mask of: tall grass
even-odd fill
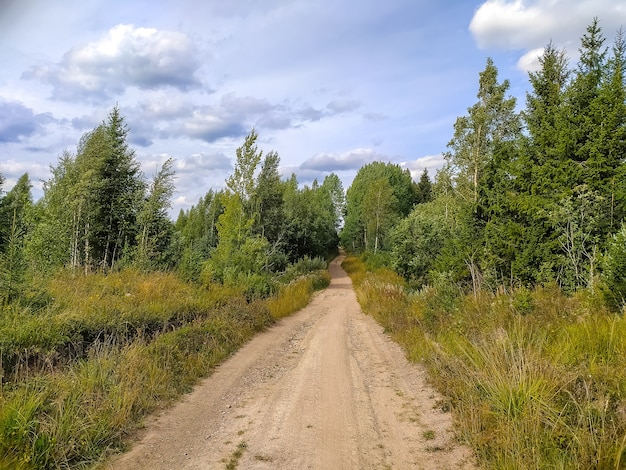
[[[326,271],[317,271],[308,275],[298,277],[280,288],[277,294],[267,300],[267,305],[273,319],[278,320],[302,308],[308,304],[314,291],[327,287],[330,282],[330,274]]]
[[[448,397],[459,426],[459,435],[473,447],[482,467],[498,469],[626,469],[626,320],[607,311],[594,293],[583,293],[568,297],[553,285],[532,290],[521,288],[514,291],[466,296],[444,276],[433,285],[416,292],[409,291],[402,281],[385,270],[367,271],[367,266],[350,257],[345,266],[354,281],[358,299],[366,312],[374,316],[406,350],[409,358],[421,362],[428,368],[432,382]]]
[[[41,310],[5,309],[0,316],[0,341],[4,378],[0,391],[0,469],[33,469],[88,468],[112,452],[122,449],[144,416],[190,390],[193,385],[255,334],[274,322],[278,318],[298,309],[310,297],[312,290],[328,284],[328,274],[321,271],[293,281],[271,299],[250,301],[222,286],[201,286],[186,284],[170,274],[145,274],[128,271],[106,276],[95,276],[55,279],[50,286],[50,303]]]

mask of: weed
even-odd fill
[[[247,443],[245,441],[241,441],[237,446],[236,450],[232,453],[231,457],[226,466],[226,470],[233,470],[237,468],[240,459],[243,455],[244,452],[247,447]]]

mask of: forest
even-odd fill
[[[607,47],[599,22],[594,20],[581,38],[578,63],[571,65],[565,52],[552,42],[545,47],[538,70],[530,73],[525,106],[519,106],[490,58],[478,78],[477,101],[455,122],[445,156],[446,165],[431,177],[425,170],[417,182],[399,165],[378,161],[362,167],[346,192],[335,173],[303,187],[294,176],[281,178],[278,153],[259,150],[254,128],[236,151],[235,167],[223,190],[211,190],[173,222],[168,215],[174,190],[173,160],[166,161],[150,180],[144,176],[128,139],[129,129],[118,107],[113,108],[104,123],[82,136],[74,151],[61,153],[38,201],[32,199],[30,178],[24,174],[10,191],[0,193],[0,468],[84,468],[121,448],[141,417],[175,398],[253,334],[305,304],[312,291],[327,285],[326,262],[342,246],[349,254],[344,266],[353,280],[359,301],[406,350],[410,359],[423,363],[448,400],[442,407],[454,411],[461,439],[471,444],[484,468],[622,468],[626,462],[626,323],[623,318],[626,293],[626,40],[622,33]]]

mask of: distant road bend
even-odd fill
[[[471,451],[456,442],[451,430],[451,416],[438,408],[438,394],[427,385],[424,371],[418,366],[408,363],[401,349],[387,337],[375,321],[361,312],[349,278],[341,267],[342,256],[330,264],[332,281],[329,287],[316,295],[310,305],[260,334],[222,365],[179,403],[148,422],[143,437],[130,452],[117,457],[106,466],[110,469],[246,469],[309,469],[330,470],[347,469],[476,469]]]

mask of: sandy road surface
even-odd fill
[[[384,335],[379,325],[361,312],[349,279],[340,266],[341,257],[331,263],[332,282],[328,289],[318,294],[309,306],[259,335],[215,371],[179,403],[148,424],[142,440],[129,452],[110,462],[109,469],[224,469],[229,464],[241,469],[431,469],[474,468],[470,451],[456,443],[450,430],[452,417],[437,408],[438,395],[426,385],[424,373],[419,367],[408,364],[400,348]]]

